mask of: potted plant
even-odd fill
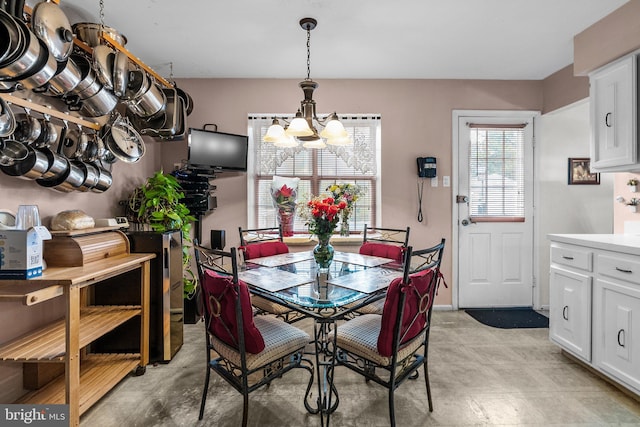
[[[637,212],[637,208],[640,203],[640,199],[635,198],[631,198],[626,204],[631,212]]]
[[[190,250],[191,239],[190,234],[192,224],[196,219],[182,201],[184,196],[179,183],[175,177],[160,170],[150,177],[140,186],[134,189],[128,200],[128,216],[135,222],[148,226],[151,231],[161,232],[172,231],[181,231],[183,244],[182,249],[184,298],[190,299],[196,294],[197,286],[197,277],[191,268],[192,256]]]
[[[636,193],[635,192],[637,191],[638,180],[636,178],[632,178],[627,181],[627,185],[629,188],[630,192]]]

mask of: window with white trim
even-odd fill
[[[249,157],[248,174],[248,227],[259,228],[277,226],[276,211],[272,203],[270,188],[273,175],[300,178],[298,189],[298,201],[306,200],[310,196],[323,194],[328,186],[334,183],[350,183],[358,185],[363,191],[350,216],[349,223],[351,232],[362,232],[365,225],[378,225],[380,220],[377,202],[380,196],[381,179],[380,174],[381,120],[379,115],[351,115],[339,118],[353,140],[353,144],[345,146],[331,146],[321,149],[304,148],[302,144],[292,148],[277,147],[272,143],[267,143],[262,140],[272,122],[272,117],[284,117],[288,120],[294,117],[280,114],[250,114],[248,122],[249,150],[253,155]],[[294,233],[307,233],[308,231],[302,220],[296,215]]]

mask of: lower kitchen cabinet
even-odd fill
[[[550,281],[550,339],[575,355],[588,362],[591,360],[591,276],[574,272],[552,266]]]
[[[550,297],[550,340],[594,369],[634,393],[640,395],[640,237],[620,235],[548,235],[551,242]]]
[[[640,287],[608,280],[597,280],[595,288],[594,323],[593,333],[594,339],[594,364],[602,370],[640,391]]]

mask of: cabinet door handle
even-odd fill
[[[568,306],[564,306],[563,309],[562,315],[564,320],[568,320]]]
[[[618,345],[624,348],[625,346],[625,330],[623,329],[619,329],[617,337]],[[621,339],[622,337],[622,341]]]
[[[605,115],[605,123],[606,127],[611,127],[611,124],[609,120],[612,115],[612,113],[610,112]]]
[[[620,272],[627,273],[632,273],[632,270],[623,269],[618,267],[615,267],[616,270]]]
[[[568,260],[574,260],[574,257],[568,256],[563,255],[562,258]]]

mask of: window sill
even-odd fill
[[[299,234],[289,237],[284,237],[284,242],[289,246],[313,246],[317,244],[317,238],[315,235],[303,234]],[[336,235],[332,236],[330,241],[331,245],[335,246],[346,245],[361,245],[363,240],[362,235],[354,235],[346,237]]]

